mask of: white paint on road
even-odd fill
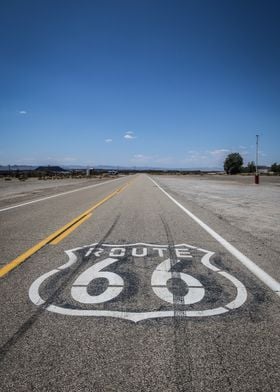
[[[137,257],[146,257],[148,252],[147,248],[143,247],[142,250],[140,247],[140,253],[138,249],[139,248],[133,248],[132,251],[132,256]]]
[[[13,206],[7,207],[0,209],[0,212],[2,212],[17,208],[28,205],[43,201],[54,198],[77,192],[88,189],[93,188],[116,181],[121,179],[123,178],[116,178],[118,179],[109,180],[104,182],[83,187],[69,191],[64,192],[53,195],[30,201],[19,204]]]
[[[205,290],[199,280],[188,274],[180,272],[181,273],[175,273],[171,272],[172,267],[176,264],[182,260],[177,259],[176,263],[172,264],[170,259],[167,259],[160,263],[154,271],[152,275],[151,282],[152,288],[156,295],[160,298],[167,302],[174,304],[193,304],[201,301],[205,294]],[[183,281],[188,287],[188,291],[186,295],[178,298],[167,288],[167,281],[174,278],[179,279]],[[189,259],[193,256],[188,255]]]
[[[149,178],[157,187],[160,190],[172,201],[197,223],[207,232],[228,251],[267,286],[273,291],[280,296],[280,283],[277,281],[241,252],[210,227],[197,217],[190,211],[186,208],[167,192],[155,181],[149,177]]]
[[[237,295],[234,301],[226,305],[226,308],[231,309],[235,309],[239,307],[246,301],[247,297],[247,291],[244,285],[238,280],[234,277],[228,273],[224,271],[219,271],[218,273],[223,276],[230,280],[236,287],[237,289]]]
[[[29,297],[32,298],[32,302],[38,306],[39,306],[45,303],[46,301],[42,299],[39,293],[39,289],[42,283],[46,280],[51,276],[59,272],[59,270],[58,269],[54,269],[44,274],[35,281],[34,281],[30,287],[29,292]]]
[[[101,270],[118,261],[119,259],[107,258],[96,263],[92,266],[85,270],[76,280],[73,284],[71,291],[72,297],[77,301],[84,304],[97,304],[107,302],[118,296],[122,291],[124,286],[124,282],[122,277],[113,272],[101,271]],[[89,284],[95,280],[102,278],[108,280],[108,285],[105,291],[100,294],[96,295],[92,295],[88,293],[88,288]]]
[[[172,261],[168,258],[158,263],[158,258],[165,258],[170,249],[169,245],[160,245],[141,243],[134,244],[115,245],[105,244],[93,244],[65,251],[70,260],[62,266],[47,273],[38,278],[30,287],[29,296],[34,305],[42,305],[46,302],[40,294],[40,289],[48,287],[48,279],[52,276],[60,273],[70,267],[82,257],[83,265],[94,263],[77,277],[70,290],[72,298],[80,304],[91,305],[102,304],[113,299],[113,310],[95,309],[76,309],[72,302],[70,307],[52,304],[46,307],[47,310],[55,313],[72,316],[116,317],[136,322],[151,318],[174,317],[205,317],[223,314],[238,308],[243,305],[247,298],[247,291],[243,284],[236,278],[212,265],[210,259],[215,253],[186,244],[174,245],[173,249],[177,259]],[[147,306],[157,298],[163,301],[162,304],[171,304],[171,310],[136,312],[138,311],[128,311],[126,301],[122,306],[119,302],[120,307],[124,306],[124,310],[115,310],[117,298],[124,288],[135,284],[129,281],[129,274],[127,275],[125,265],[132,267],[137,259],[137,266],[141,261],[140,255],[144,255],[141,260],[146,264],[149,260],[152,269],[151,278],[151,291],[147,289]],[[215,275],[223,277],[219,284],[222,287],[226,287],[229,281],[231,286],[235,287],[236,295],[229,303],[205,309],[208,302],[204,303],[201,310],[182,310],[182,306],[186,306],[196,304],[200,306],[206,294],[207,287],[204,287],[198,279],[184,272],[178,272],[173,267],[177,264],[185,262],[189,266],[192,262],[194,269],[200,264],[206,267],[206,275],[210,280],[215,279]],[[171,279],[179,279],[183,281],[187,290],[187,294],[181,297],[174,295],[167,286],[167,282]],[[102,292],[95,295],[90,294],[88,285],[95,285],[94,280],[100,278],[107,279],[107,284],[100,286]],[[105,270],[115,263],[114,272]],[[153,301],[150,296],[151,292],[157,295]],[[207,268],[211,271],[212,277],[207,275]],[[112,252],[116,258],[108,257]],[[221,299],[216,298],[213,303],[217,300],[220,305]],[[119,273],[118,261],[122,267]],[[174,305],[180,305],[178,309],[174,309]],[[52,289],[51,282],[47,292]],[[153,262],[158,264],[155,269]],[[134,297],[128,297],[129,302]],[[89,258],[93,253],[94,259]],[[74,253],[78,251],[79,257]],[[142,282],[145,288],[146,283]]]

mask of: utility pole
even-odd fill
[[[258,163],[259,147],[259,135],[256,135],[256,165],[255,180],[255,184],[259,184],[259,178]]]

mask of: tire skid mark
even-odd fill
[[[182,317],[182,312],[178,311],[178,304],[180,299],[184,304],[184,297],[174,295],[174,289],[172,290],[173,300],[173,308],[174,312],[173,323],[173,333],[174,357],[176,373],[176,388],[179,392],[183,392],[187,382],[192,386],[193,384],[193,361],[191,355],[191,349],[187,350],[186,354],[187,358],[188,368],[189,371],[187,375],[183,372],[180,371],[181,359],[180,353],[182,349],[180,329],[180,321]],[[171,274],[172,278],[178,278],[178,273],[174,273],[173,268],[172,268],[177,262],[177,257],[175,251],[175,243],[169,226],[167,222],[161,214],[160,217],[164,228],[167,240],[169,254],[170,258],[171,270]],[[190,321],[187,320],[187,328],[189,328]],[[191,346],[191,341],[187,338],[189,346]],[[174,285],[174,279],[172,279],[172,288],[173,289]]]
[[[173,268],[177,263],[177,257],[175,251],[175,243],[172,236],[171,231],[168,224],[163,217],[164,216],[160,216],[165,232],[167,239],[168,250],[170,259],[171,270],[170,270],[172,278],[172,282],[171,283],[173,299],[174,317],[179,316],[179,314],[176,314],[176,308],[177,308],[176,304],[184,305],[184,296],[179,296],[174,294],[175,290],[174,291],[175,287],[174,279],[179,278],[180,280],[180,273],[177,272],[173,270]]]
[[[28,331],[36,322],[39,318],[52,303],[55,299],[61,295],[63,291],[67,286],[69,282],[79,272],[80,268],[84,265],[84,257],[80,261],[75,264],[76,268],[73,269],[70,274],[67,275],[65,279],[58,288],[45,302],[41,304],[37,311],[24,322],[13,335],[9,338],[5,344],[0,347],[0,363],[4,360],[9,351]],[[96,244],[95,249],[101,246],[102,244],[109,236],[115,228],[120,218],[120,214],[116,216],[114,221],[109,229],[100,241]]]

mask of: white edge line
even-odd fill
[[[101,183],[91,185],[84,187],[83,187],[69,191],[42,198],[30,201],[16,205],[0,209],[0,212],[2,212],[16,208],[24,206],[35,203],[53,198],[65,195],[83,190],[96,187],[115,181],[122,179],[124,178],[122,176],[121,178],[113,179],[114,180],[105,181]]]
[[[186,208],[182,205],[161,187],[158,183],[148,176],[149,179],[171,200],[189,216],[197,223],[207,232],[228,251],[246,267],[250,271],[257,277],[267,286],[279,296],[280,296],[280,283],[277,281],[236,248],[196,216]]]

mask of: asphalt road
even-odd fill
[[[247,268],[226,244],[230,244],[275,279],[279,276],[279,254],[276,249],[270,252],[264,243],[265,251],[262,257],[256,259],[256,241],[248,231],[238,229],[219,217],[215,212],[204,208],[175,189],[163,179],[155,178],[155,183],[146,175],[126,177],[71,193],[66,194],[13,208],[10,200],[2,198],[0,215],[1,229],[1,266],[3,275],[0,281],[1,321],[0,379],[1,391],[192,391],[279,391],[280,379],[280,331],[279,294]],[[202,220],[206,227],[202,227],[184,208]],[[4,269],[14,260],[17,267],[8,272]],[[34,195],[25,195],[24,203],[34,200]],[[211,229],[225,241],[215,239]],[[168,195],[174,198],[180,205],[176,204]]]

